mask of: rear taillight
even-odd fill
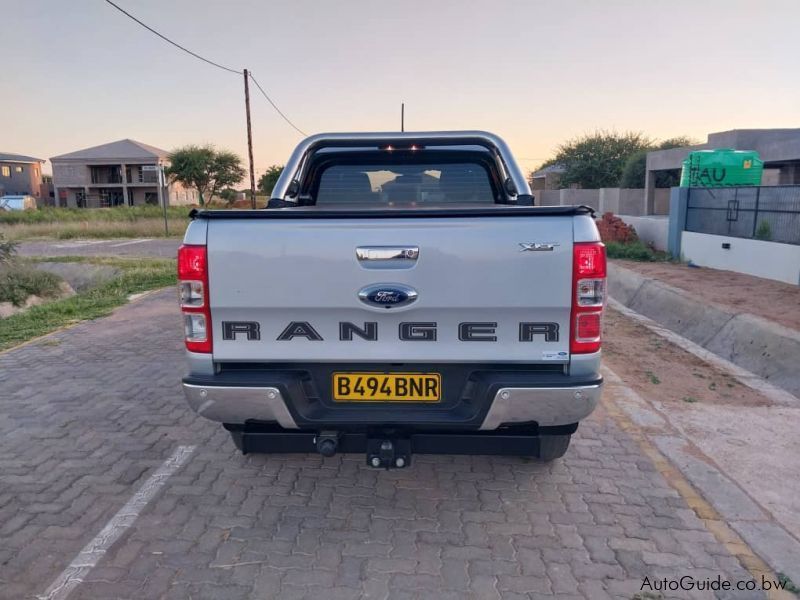
[[[570,349],[571,353],[589,353],[598,351],[601,346],[602,315],[606,297],[606,257],[605,246],[599,242],[575,243],[573,253],[573,284],[571,318],[571,336]]]
[[[188,351],[202,353],[212,353],[211,321],[208,298],[209,291],[208,284],[208,268],[206,247],[198,245],[182,245],[178,251],[178,270],[180,305],[184,320],[185,344]]]

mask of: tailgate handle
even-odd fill
[[[419,248],[415,246],[363,246],[356,248],[356,256],[359,261],[378,261],[401,260],[416,261],[419,255]]]

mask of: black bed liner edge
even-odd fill
[[[336,210],[299,207],[295,208],[269,209],[192,210],[188,215],[193,219],[376,219],[401,218],[487,217],[556,216],[595,215],[595,209],[585,205],[569,206],[518,206],[498,205],[489,207],[469,208],[464,207],[427,209],[422,208],[361,210],[340,209]]]

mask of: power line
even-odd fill
[[[143,27],[170,44],[191,55],[207,63],[216,67],[235,74],[242,75],[242,71],[227,67],[210,60],[196,53],[173,41],[146,24],[110,0],[104,0],[109,4]]]
[[[200,55],[177,43],[146,24],[122,8],[111,0],[104,0],[109,4],[137,23],[163,40],[196,58],[225,71],[239,75],[243,75],[244,71],[230,68],[210,60]],[[249,77],[257,87],[261,93],[270,104],[286,122],[303,136],[307,136],[307,134],[299,128],[285,115],[253,76],[251,72],[248,72]]]
[[[265,91],[251,73],[249,73],[250,78],[257,87],[261,93],[272,106],[279,114],[288,124],[302,135],[305,136],[309,135],[299,128],[282,112]]]

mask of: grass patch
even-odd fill
[[[0,234],[11,240],[42,238],[58,239],[95,238],[165,237],[162,208],[155,206],[140,206],[138,207],[118,207],[101,209],[45,208],[39,210],[0,212]],[[191,207],[168,207],[167,212],[169,233],[169,237],[178,237],[182,236],[189,221],[188,216]]]
[[[20,224],[7,226],[0,224],[0,233],[4,233],[9,239],[20,240],[47,239],[67,240],[72,239],[108,239],[131,238],[178,238],[182,237],[188,224],[188,219],[171,219],[168,223],[169,235],[165,235],[163,219],[141,219],[134,222],[109,222],[95,221],[81,222]]]
[[[59,208],[47,207],[36,210],[0,212],[0,224],[5,225],[80,222],[133,222],[144,219],[163,219],[162,207],[148,205],[148,206],[102,208],[94,209],[72,208]],[[186,219],[192,207],[167,207],[168,218],[181,218]]]
[[[784,586],[783,589],[796,595],[800,596],[800,587],[793,582],[789,576],[781,572],[776,573],[779,583]]]
[[[112,266],[120,270],[121,274],[112,280],[77,295],[33,307],[26,311],[0,320],[0,350],[5,349],[73,323],[105,316],[111,313],[113,309],[126,303],[129,295],[176,284],[176,265],[174,260],[162,259],[137,259],[77,257],[66,257],[68,262],[85,262]]]
[[[644,373],[648,379],[652,384],[657,385],[661,383],[661,381],[656,374],[649,370]]]
[[[670,258],[668,254],[663,252],[655,251],[641,241],[627,243],[623,243],[610,241],[606,243],[606,251],[609,258],[633,260],[647,262],[659,262],[668,261]]]
[[[56,275],[35,269],[24,263],[14,261],[8,264],[0,266],[0,302],[9,302],[16,306],[21,306],[29,296],[34,295],[44,298],[53,297],[59,294],[61,279]]]

